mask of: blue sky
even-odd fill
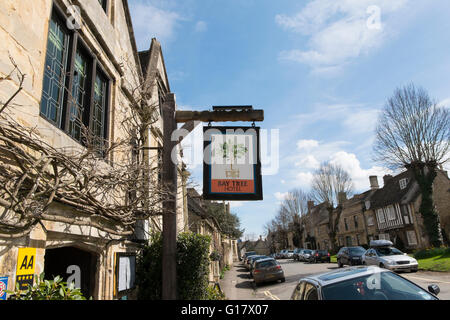
[[[380,184],[382,176],[389,172],[381,164],[372,162],[372,145],[378,112],[396,87],[412,82],[425,88],[436,101],[450,106],[450,18],[450,0],[282,0],[278,1],[258,0],[129,0],[139,50],[147,50],[153,36],[161,42],[172,91],[176,94],[178,107],[187,110],[205,110],[214,105],[251,105],[265,111],[265,121],[259,125],[266,130],[279,129],[279,168],[276,174],[263,176],[264,202],[232,202],[232,211],[238,214],[248,236],[258,236],[264,233],[263,225],[274,217],[280,201],[289,190],[298,187],[307,191],[313,170],[322,162],[328,160],[340,164],[349,171],[354,181],[356,192],[366,191],[369,186],[368,175],[378,175]],[[201,187],[202,179],[202,166],[190,166],[193,180]],[[190,151],[199,152],[190,148],[193,139],[183,145]],[[193,135],[201,138],[197,130]]]

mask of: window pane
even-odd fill
[[[100,4],[106,13],[107,10],[107,0],[98,0],[99,4]]]
[[[105,130],[105,118],[107,105],[107,81],[97,70],[97,73],[95,81],[94,94],[92,127],[91,130],[94,137],[94,147],[99,150],[102,150],[104,146]]]
[[[88,68],[88,59],[79,51],[77,51],[74,63],[74,71],[72,89],[72,95],[69,119],[69,134],[74,138],[80,142],[82,137],[83,119],[86,108],[86,100],[87,82],[88,76],[87,72]]]
[[[55,15],[53,15],[50,22],[50,26],[49,30],[45,64],[43,89],[40,112],[42,116],[53,122],[57,126],[61,128],[61,118],[64,95],[64,89],[66,78],[66,71],[69,39],[69,35],[64,29],[63,25]]]

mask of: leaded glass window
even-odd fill
[[[95,149],[99,150],[98,154],[102,156],[107,136],[107,131],[109,80],[96,57],[85,44],[80,33],[76,30],[67,30],[64,23],[65,19],[64,12],[55,4],[49,26],[48,41],[46,56],[42,96],[40,110],[41,115],[76,140],[83,144],[91,143]]]
[[[107,89],[108,83],[107,81],[100,72],[97,72],[96,78],[95,80],[93,108],[92,123],[92,129],[91,131],[94,137],[94,144],[96,148],[102,149],[104,142],[105,122],[105,118],[107,99]]]
[[[41,115],[56,125],[57,127],[62,128],[62,123],[61,119],[63,111],[63,105],[65,92],[64,91],[65,83],[69,41],[69,36],[60,20],[53,14],[50,22],[45,65],[43,88],[43,92],[40,111]]]
[[[77,51],[74,63],[74,71],[72,87],[72,98],[70,110],[69,121],[69,126],[68,130],[70,135],[76,140],[81,141],[82,136],[82,132],[84,124],[83,119],[86,118],[85,113],[86,105],[88,97],[87,95],[88,75],[88,60],[86,56],[78,50]]]

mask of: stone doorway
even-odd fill
[[[59,275],[66,281],[72,275],[79,270],[81,291],[86,298],[94,297],[95,286],[96,282],[96,269],[98,257],[94,253],[74,247],[62,247],[58,248],[46,249],[44,260],[44,267],[45,279],[50,280]]]

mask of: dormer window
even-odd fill
[[[400,188],[402,190],[406,188],[409,181],[408,178],[403,178],[405,179],[401,179],[399,182]]]

